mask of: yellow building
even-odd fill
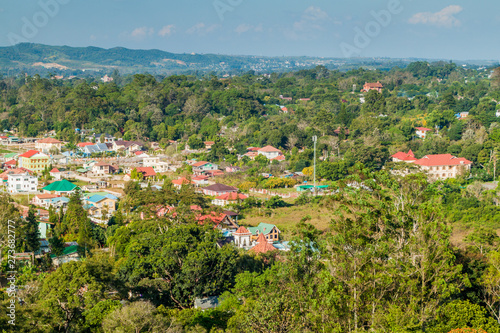
[[[49,156],[45,154],[35,150],[29,150],[29,151],[19,156],[18,161],[19,167],[27,169],[34,172],[42,172],[49,164]]]

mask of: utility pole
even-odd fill
[[[314,188],[313,189],[314,195],[316,195],[316,150],[317,140],[317,136],[313,136],[312,138],[314,145],[314,160],[313,177],[313,184]]]

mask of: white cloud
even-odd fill
[[[264,31],[263,25],[261,24],[255,26],[248,24],[241,24],[236,27],[235,32],[239,34],[245,33],[250,31],[259,32],[259,33]]]
[[[146,27],[140,27],[135,29],[131,32],[130,36],[136,39],[142,39],[146,37],[146,36],[150,36],[154,34],[154,28]]]
[[[175,29],[175,26],[173,25],[167,25],[165,26],[159,30],[158,35],[162,37],[169,36],[174,33]]]
[[[461,21],[454,16],[454,15],[459,13],[463,11],[463,7],[456,5],[451,5],[446,7],[440,11],[435,13],[429,12],[424,12],[418,13],[414,15],[409,19],[409,23],[414,24],[423,24],[432,25],[436,26],[449,28],[456,27],[461,25]]]
[[[299,39],[306,39],[315,38],[318,31],[324,31],[326,23],[333,22],[334,24],[338,24],[338,21],[334,20],[324,11],[320,7],[310,6],[302,13],[299,20],[295,21],[292,25],[292,29],[285,31],[285,34],[288,38],[296,40]]]
[[[218,28],[218,25],[214,24],[209,26],[205,25],[205,23],[201,22],[196,24],[190,28],[186,30],[186,33],[189,34],[205,35],[212,32]]]

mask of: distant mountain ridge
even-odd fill
[[[209,54],[179,54],[155,49],[149,50],[138,50],[119,47],[108,49],[89,46],[88,47],[52,46],[30,43],[22,43],[14,46],[0,47],[0,73],[4,74],[20,72],[31,74],[41,72],[69,73],[77,74],[78,71],[89,71],[110,72],[116,68],[122,73],[133,73],[148,72],[154,74],[165,74],[184,73],[200,71],[207,72],[213,72],[217,74],[232,73],[252,70],[261,72],[284,71],[312,68],[318,65],[323,65],[330,69],[346,70],[362,66],[375,69],[389,69],[395,66],[403,67],[411,62],[424,59],[359,58],[353,59],[324,58],[314,57],[282,57],[240,56]]]

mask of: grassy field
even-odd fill
[[[12,197],[16,203],[26,206],[30,205],[29,204],[29,200],[30,200],[34,198],[35,194],[29,194],[31,195],[25,194],[14,194],[16,195],[12,195]],[[29,199],[28,198],[29,196]]]
[[[333,214],[329,209],[320,207],[316,205],[311,206],[294,206],[275,209],[270,216],[267,216],[263,213],[267,210],[263,208],[259,209],[255,209],[245,214],[244,218],[239,220],[239,223],[243,225],[256,226],[262,222],[275,224],[284,231],[290,230],[306,216],[310,216],[312,218],[307,222],[313,225],[318,229],[323,231],[327,229],[332,218]]]

